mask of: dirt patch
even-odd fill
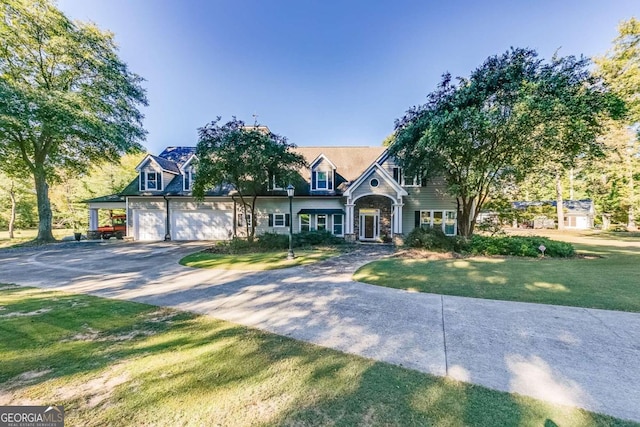
[[[34,316],[46,313],[52,310],[51,308],[44,308],[29,312],[13,312],[2,315],[0,315],[0,318],[23,317]]]
[[[175,317],[180,313],[174,310],[165,309],[161,309],[148,314],[148,321],[154,323],[171,323],[171,320]]]
[[[75,383],[56,389],[55,393],[53,397],[53,401],[72,401],[80,399],[85,403],[88,408],[93,408],[99,405],[111,397],[116,387],[127,382],[130,378],[129,374],[122,369],[123,365],[119,364],[111,367],[98,376],[83,382],[79,384]]]
[[[15,391],[18,389],[31,385],[38,379],[52,372],[51,368],[46,370],[34,371],[27,371],[7,381],[0,386],[0,405],[32,405],[39,404],[33,400],[24,398],[17,397]]]

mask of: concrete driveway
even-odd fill
[[[266,272],[248,272],[189,269],[176,263],[183,256],[200,248],[198,244],[170,243],[145,244],[120,242],[93,244],[80,242],[34,250],[0,251],[0,282],[65,290],[184,309],[348,352],[433,374],[450,377],[500,390],[519,393],[557,403],[576,406],[640,422],[640,314],[414,293],[362,284],[351,280],[351,274],[361,264],[385,255],[385,247],[362,248],[359,252],[312,266]]]

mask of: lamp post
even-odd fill
[[[292,260],[296,257],[293,251],[293,225],[292,204],[292,200],[294,195],[295,187],[290,183],[286,189],[289,200],[289,249],[287,257],[288,260]]]

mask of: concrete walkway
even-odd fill
[[[196,249],[192,244],[125,244],[0,254],[0,281],[130,300],[184,309],[432,374],[450,377],[500,390],[519,393],[557,403],[576,406],[640,422],[640,314],[414,293],[363,284],[351,280],[352,272],[363,263],[387,255],[390,250],[384,247],[361,247],[358,252],[311,266],[265,272],[197,270],[179,266],[177,260]]]

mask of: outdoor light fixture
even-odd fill
[[[293,223],[292,206],[292,202],[295,190],[294,186],[290,183],[286,189],[289,200],[289,249],[287,257],[288,260],[292,260],[296,257],[293,251]]]

